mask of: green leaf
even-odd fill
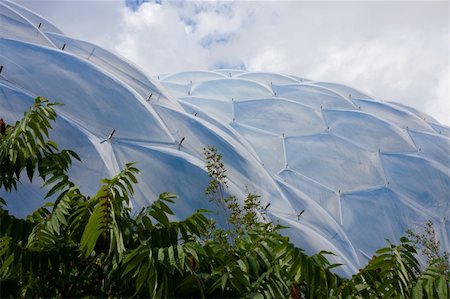
[[[158,262],[162,264],[166,263],[165,262],[165,252],[164,248],[159,248],[158,251]]]
[[[46,194],[46,198],[50,197],[51,196],[57,192],[63,189],[67,186],[67,181],[63,180],[62,180],[51,188],[50,191]]]
[[[169,225],[169,220],[166,214],[160,209],[154,209],[156,208],[152,205],[153,210],[150,210],[149,214],[157,221],[165,227],[168,227]]]
[[[247,297],[244,298],[253,299],[264,299],[264,296],[260,293],[251,293],[245,296]]]
[[[438,296],[439,299],[444,299],[449,298],[449,283],[448,279],[446,279],[444,275],[441,275],[438,280],[437,283],[436,289]]]
[[[94,210],[90,216],[87,224],[81,238],[80,245],[81,249],[87,258],[92,252],[96,244],[98,239],[103,232],[107,230],[107,225],[109,222],[109,214],[107,211],[107,206],[106,199],[103,197],[95,207]]]
[[[168,247],[167,252],[168,250],[168,256],[170,265],[174,267],[178,267],[177,266],[175,259],[174,248],[175,247],[172,246]]]
[[[264,263],[267,268],[270,268],[270,263],[268,259],[265,254],[262,249],[258,247],[254,250]]]
[[[221,287],[222,291],[224,291],[229,277],[229,273],[228,272],[224,273],[224,274],[221,279]]]
[[[412,299],[423,299],[423,288],[422,281],[419,281],[412,289]]]
[[[124,267],[125,265],[125,270],[122,272],[121,277],[122,277],[126,276],[129,272],[137,268],[138,268],[142,265],[142,261],[148,256],[148,248],[146,251],[142,244],[141,246],[132,251],[133,252],[124,258],[123,263]]]
[[[426,280],[424,283],[424,289],[426,293],[428,298],[434,298],[433,293],[433,280]]]
[[[137,295],[142,288],[145,282],[149,277],[149,273],[152,269],[151,270],[152,265],[150,260],[148,259],[146,259],[141,267],[138,275],[136,279],[136,293]],[[148,286],[149,290],[152,288],[149,284]]]
[[[0,275],[3,277],[7,276],[6,275],[6,271],[8,268],[12,263],[14,259],[14,254],[10,254],[3,263],[3,264],[0,268]]]
[[[182,245],[177,245],[177,249],[178,257],[177,255],[178,261],[178,269],[183,270],[184,270],[185,266],[185,262],[186,256],[184,249]]]

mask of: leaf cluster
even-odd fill
[[[7,125],[4,133],[0,134],[1,145],[0,146],[0,188],[3,187],[8,191],[17,188],[17,184],[24,169],[31,182],[35,171],[38,167],[39,176],[49,184],[57,182],[55,189],[50,190],[48,196],[52,195],[58,190],[70,184],[67,177],[63,175],[69,168],[71,164],[71,158],[79,159],[75,152],[68,150],[58,151],[58,147],[54,142],[47,140],[51,126],[50,122],[56,120],[56,113],[52,107],[58,104],[53,103],[49,103],[47,99],[38,96],[31,108],[26,112],[21,120],[12,125]]]

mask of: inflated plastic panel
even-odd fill
[[[450,202],[447,197],[450,193],[450,180],[448,168],[443,167],[437,163],[416,155],[394,154],[381,154],[381,160],[388,184],[398,192],[402,194],[416,204],[420,205],[423,209],[439,217],[448,217],[450,214]]]
[[[59,29],[50,22],[47,20],[24,7],[10,1],[2,1],[2,3],[0,3],[9,9],[12,10],[24,18],[29,23],[33,25],[42,31],[46,33],[53,32],[58,33],[62,33]]]
[[[386,238],[393,242],[406,230],[411,227],[411,222],[420,223],[424,223],[427,219],[426,215],[421,213],[399,200],[398,195],[388,188],[383,187],[379,189],[358,192],[341,195],[340,199],[342,212],[343,226],[353,241],[356,247],[366,255],[371,256],[378,249],[375,244],[383,243]],[[387,223],[392,223],[388,229],[382,230],[376,229],[379,227],[385,227]],[[374,242],[367,242],[368,239],[374,240]],[[393,224],[392,219],[397,219]]]
[[[290,84],[286,85],[272,85],[275,94],[279,97],[287,98],[297,102],[311,107],[315,109],[337,108],[344,109],[352,109],[353,107],[352,103],[348,100],[337,94],[320,87],[303,84]]]
[[[240,123],[276,134],[284,134],[288,136],[294,136],[309,135],[322,132],[327,128],[321,116],[321,113],[310,108],[291,101],[278,98],[269,98],[267,99],[262,99],[236,102],[234,110],[235,120]]]
[[[216,69],[212,71],[223,74],[228,77],[232,77],[236,75],[241,74],[245,72],[244,70],[228,69]]]
[[[369,187],[384,184],[384,179],[380,165],[378,153],[371,153],[362,151],[354,145],[334,135],[325,133],[319,135],[304,137],[290,137],[286,138],[286,151],[288,167],[291,168],[304,175],[337,192]]]
[[[365,99],[363,100],[352,100],[357,105],[359,110],[375,115],[379,118],[396,125],[398,127],[404,129],[410,129],[427,132],[435,132],[431,126],[422,119],[416,115],[408,111],[397,106],[397,107],[388,103],[383,103],[378,101]]]
[[[324,87],[334,91],[340,94],[344,97],[346,97],[350,99],[368,99],[372,98],[372,97],[355,89],[341,84],[325,82],[314,82],[311,84],[318,86]]]
[[[389,104],[399,107],[400,107],[416,115],[424,120],[429,123],[434,123],[439,124],[439,122],[435,119],[429,115],[412,107],[399,103],[395,102],[389,102]]]
[[[356,143],[359,147],[364,148],[370,151],[395,152],[407,151],[408,152],[415,152],[417,151],[409,136],[405,130],[398,129],[397,127],[370,114],[357,111],[344,111],[324,110],[323,114],[327,124],[332,132],[334,134]],[[373,139],[374,134],[379,134],[379,138]]]
[[[436,161],[434,162],[440,163],[442,168],[444,169],[450,165],[448,165],[450,154],[450,138],[445,137],[436,133],[432,134],[414,131],[410,130],[409,133],[414,143],[419,150],[419,154],[424,157]]]
[[[224,123],[229,123],[233,121],[233,104],[231,101],[227,101],[214,99],[210,99],[201,97],[191,96],[186,97],[182,96],[184,97],[180,97],[180,101],[182,104],[187,103],[197,107],[197,111],[204,111],[213,116]]]
[[[337,222],[342,223],[342,219],[340,207],[340,203],[338,193],[301,174],[291,169],[283,169],[278,175],[283,182],[287,184],[296,189],[301,190],[309,197],[314,200],[332,216]]]
[[[14,39],[18,37],[22,40],[29,42],[43,45],[48,46],[54,46],[52,42],[38,29],[39,24],[33,24],[23,16],[17,11],[8,7],[6,3],[0,2],[0,28],[3,28],[0,32],[0,38],[9,38]]]
[[[65,105],[58,107],[58,111],[77,116],[87,129],[100,136],[107,136],[114,128],[117,135],[130,138],[144,138],[155,141],[172,141],[170,135],[165,131],[164,126],[148,103],[145,107],[136,97],[136,92],[120,82],[109,76],[104,71],[81,59],[71,55],[67,55],[61,51],[10,40],[0,40],[0,51],[5,55],[7,59],[15,63],[6,63],[2,75],[27,90],[32,90],[37,94],[47,97],[50,101],[56,101]],[[122,115],[134,115],[126,121],[121,121]],[[47,80],[41,80],[44,76]]]
[[[188,72],[183,72],[177,73],[163,77],[165,82],[170,82],[182,84],[192,84],[200,82],[207,80],[217,79],[222,78],[226,78],[227,76],[223,74],[218,72],[208,71],[186,71]]]
[[[278,85],[282,84],[286,84],[299,83],[300,81],[294,78],[287,76],[279,74],[271,73],[257,72],[254,72],[250,73],[244,73],[236,75],[233,77],[247,79],[251,80],[268,85],[278,84]]]
[[[232,78],[228,79],[217,79],[209,81],[206,83],[199,83],[193,86],[191,90],[191,95],[198,97],[214,98],[219,99],[230,100],[234,99],[235,101],[273,96],[272,90],[266,86],[256,82],[244,79],[237,79]]]
[[[47,36],[57,45],[64,45],[64,51],[74,54],[85,59],[99,67],[103,70],[108,72],[112,76],[122,81],[131,87],[140,94],[142,98],[153,103],[159,101],[162,95],[158,92],[159,88],[144,75],[138,71],[135,67],[128,62],[121,60],[116,56],[105,50],[92,44],[74,39],[69,38],[64,35],[47,33]]]

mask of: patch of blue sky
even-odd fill
[[[219,15],[224,15],[230,18],[233,17],[234,13],[233,4],[232,2],[227,2],[223,3],[216,3],[219,4],[215,7],[214,12]]]
[[[125,0],[126,7],[133,11],[137,11],[141,5],[147,2],[153,2],[158,4],[162,4],[162,0]]]
[[[171,0],[165,2],[169,4],[172,6],[176,7],[180,9],[186,7],[187,3],[188,4],[190,3],[187,1],[169,1]]]
[[[195,31],[197,27],[197,22],[192,17],[186,16],[180,16],[180,20],[187,26],[192,28],[192,31]]]
[[[227,16],[231,18],[234,14],[234,5],[232,2],[212,1],[188,1],[165,1],[165,3],[177,8],[180,13],[188,13],[193,16],[198,15],[204,12],[217,14],[218,15],[223,15]]]
[[[216,45],[221,44],[226,44],[232,39],[233,35],[232,33],[220,34],[213,34],[213,33],[207,35],[200,39],[199,44],[204,48],[210,48]]]

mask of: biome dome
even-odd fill
[[[81,156],[82,163],[76,162],[70,171],[70,176],[86,194],[96,192],[100,178],[114,176],[126,162],[135,161],[141,172],[133,205],[138,208],[148,205],[162,192],[167,191],[177,194],[178,198],[174,207],[177,217],[183,218],[199,208],[215,209],[202,192],[209,182],[202,150],[209,145],[216,147],[222,155],[227,168],[231,193],[243,198],[248,191],[259,194],[271,220],[290,227],[283,232],[295,243],[311,254],[323,249],[337,253],[332,261],[344,264],[339,271],[348,274],[356,272],[388,239],[395,241],[409,229],[414,229],[432,219],[445,250],[449,250],[450,128],[413,109],[399,104],[382,102],[352,88],[337,84],[313,81],[295,76],[237,70],[190,71],[150,78],[129,62],[95,45],[67,37],[48,21],[18,5],[3,0],[0,4],[0,63],[3,68],[0,74],[0,115],[8,124],[17,121],[39,95],[65,105],[56,107],[59,116],[50,135],[61,147],[73,149]],[[0,197],[6,198],[8,211],[22,218],[40,206],[47,191],[37,178],[31,183],[24,179],[16,192],[10,193],[0,190]]]

